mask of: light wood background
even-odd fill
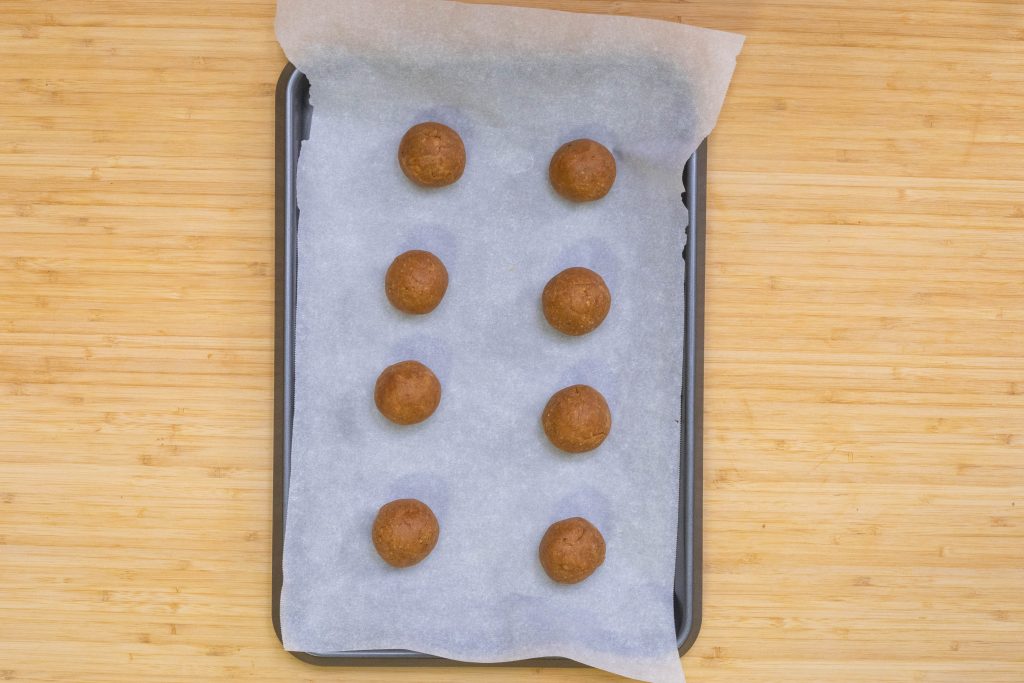
[[[704,627],[684,665],[691,681],[1023,682],[1024,655],[1024,5],[1016,0],[721,0],[602,2],[536,2],[522,4],[648,16],[743,32],[749,37],[710,149],[707,308]],[[285,60],[274,40],[272,1],[0,0],[0,680],[183,681],[614,681],[596,671],[518,669],[322,670],[290,658],[275,639],[270,620],[274,202],[274,87]]]

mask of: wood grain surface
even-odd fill
[[[649,0],[630,2],[529,2],[534,6],[656,17],[746,33],[748,40],[709,151],[704,626],[684,664],[691,681],[868,681],[1021,683],[1024,671],[1024,3],[935,0]],[[105,682],[250,680],[272,681],[614,681],[593,670],[484,668],[322,670],[292,659],[274,637],[270,617],[274,202],[274,88],[285,59],[274,41],[272,1],[2,0],[0,15],[0,680]]]

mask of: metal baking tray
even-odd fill
[[[684,654],[697,638],[701,623],[702,553],[702,445],[704,284],[704,249],[706,140],[686,163],[682,174],[683,200],[689,213],[683,257],[686,262],[683,302],[685,306],[684,357],[681,421],[679,511],[674,594],[675,622],[679,652]],[[280,598],[283,581],[282,565],[289,476],[294,389],[294,337],[295,331],[298,209],[296,201],[296,167],[302,141],[308,138],[312,112],[309,100],[309,81],[289,63],[280,75],[276,96],[276,229],[275,408],[273,526],[272,619],[280,639]],[[573,660],[550,657],[487,665],[454,661],[408,650],[368,650],[324,653],[292,652],[300,660],[319,665],[388,666],[470,665],[475,666],[582,666]]]

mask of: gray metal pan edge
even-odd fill
[[[684,287],[685,313],[683,383],[680,446],[680,494],[674,594],[675,621],[679,653],[684,654],[696,640],[701,625],[702,551],[702,446],[704,285],[704,240],[706,157],[706,140],[686,163],[683,173],[683,200],[689,211],[686,245],[683,256],[687,263]],[[288,63],[280,76],[276,96],[276,213],[275,410],[273,513],[272,620],[280,640],[280,598],[283,581],[282,567],[294,394],[293,377],[297,255],[296,242],[298,215],[295,186],[297,161],[301,143],[308,135],[312,111],[308,101],[309,84],[304,75]],[[459,662],[407,650],[370,650],[326,653],[291,652],[300,660],[319,665],[376,666],[507,666],[560,667],[581,665],[573,660],[551,657],[490,664]]]

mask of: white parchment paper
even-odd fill
[[[492,662],[553,655],[567,657],[630,677],[659,683],[683,680],[675,640],[672,600],[677,515],[683,316],[683,240],[686,212],[680,201],[682,165],[714,125],[743,38],[664,22],[419,0],[279,0],[276,33],[287,55],[311,79],[312,134],[301,150],[297,180],[300,214],[294,429],[286,524],[281,619],[286,648],[323,654],[345,650],[404,648],[467,661]],[[612,433],[598,451],[570,457],[549,446],[539,416],[551,393],[573,383],[588,383],[604,393],[613,414]],[[585,266],[603,275],[613,295],[612,311],[600,329],[579,339],[562,336],[545,325],[539,297],[546,280],[568,266]],[[442,530],[434,553],[414,568],[392,570],[375,554],[369,528],[380,505],[401,497],[420,498],[435,511]],[[459,131],[467,147],[467,172],[453,187],[418,189],[403,176],[396,161],[397,144],[411,124],[439,120]],[[594,522],[607,540],[607,561],[591,578],[572,587],[551,583],[537,561],[537,545],[549,523],[578,514]],[[549,187],[546,165],[559,144],[588,136],[610,147],[619,165],[617,182],[606,199],[583,205],[563,201]],[[376,412],[371,394],[380,370],[406,358],[431,366],[444,386],[440,408],[426,423],[395,427]],[[413,247],[432,251],[446,263],[451,283],[442,305],[428,316],[405,316],[388,305],[383,276],[393,257]]]

